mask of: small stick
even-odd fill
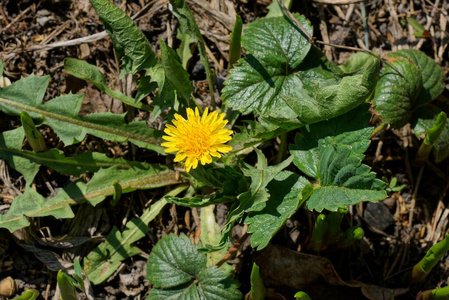
[[[31,5],[24,10],[18,15],[17,16],[14,20],[2,29],[0,30],[0,34],[7,30],[8,29],[26,14],[33,6],[34,5]]]
[[[249,234],[245,229],[245,232],[239,239],[229,250],[225,256],[215,265],[219,268],[222,264],[228,260],[238,251],[240,247],[247,238],[249,235]]]

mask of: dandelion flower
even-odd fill
[[[224,128],[228,121],[224,119],[224,113],[219,115],[217,111],[208,114],[207,107],[201,117],[197,107],[194,112],[191,108],[187,108],[187,120],[178,114],[174,115],[173,125],[167,125],[164,131],[167,135],[163,135],[163,139],[168,142],[161,143],[167,153],[176,153],[174,162],[181,162],[185,160],[184,164],[188,173],[191,168],[196,169],[199,161],[204,165],[212,162],[212,157],[221,157],[221,153],[226,153],[232,150],[232,147],[224,144],[230,140],[232,131]]]

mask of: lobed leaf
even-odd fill
[[[301,205],[309,196],[312,192],[312,185],[303,177],[288,171],[281,171],[267,186],[268,191],[271,196],[269,200],[262,205],[262,209],[255,208],[255,212],[250,212],[245,220],[245,224],[249,224],[248,231],[251,235],[251,246],[260,250],[266,247],[271,239],[289,217],[294,214]]]
[[[113,3],[108,0],[90,0],[90,2],[96,11],[102,21],[113,36],[113,39],[120,44],[123,49],[124,53],[132,62],[131,70],[134,74],[144,66],[142,65],[155,65],[157,62],[157,57],[151,46],[141,31],[128,16]]]
[[[139,146],[153,150],[159,153],[164,153],[162,148],[159,144],[162,133],[150,128],[143,122],[134,122],[125,124],[123,115],[108,113],[96,113],[84,116],[77,115],[84,95],[78,95],[70,94],[53,99],[45,103],[41,102],[49,81],[49,76],[39,77],[32,75],[17,81],[7,87],[0,90],[0,109],[6,113],[12,115],[19,115],[21,111],[26,111],[35,121],[38,120],[52,128],[63,142],[68,145],[81,141],[87,133],[103,138],[119,142],[123,142],[130,141]]]
[[[27,217],[36,217],[53,216],[56,218],[73,218],[73,213],[69,206],[84,202],[88,202],[94,206],[104,200],[108,196],[113,195],[115,190],[112,183],[117,180],[121,186],[123,193],[131,192],[137,189],[148,189],[180,183],[181,181],[176,178],[176,173],[165,167],[159,166],[151,166],[146,169],[137,169],[121,170],[114,167],[106,169],[102,169],[94,175],[89,183],[85,184],[79,181],[71,183],[67,187],[60,189],[58,193],[52,198],[46,199],[30,188],[25,191],[25,193],[15,198],[8,212],[0,216],[0,228],[6,228],[12,232],[30,225]]]

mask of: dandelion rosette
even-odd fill
[[[181,162],[185,160],[184,164],[187,172],[192,168],[197,168],[199,162],[204,165],[208,164],[212,162],[212,157],[220,158],[222,153],[226,153],[232,150],[232,146],[223,144],[231,140],[232,131],[224,128],[228,121],[224,119],[225,113],[220,114],[216,111],[209,114],[207,107],[201,117],[197,107],[194,112],[191,108],[187,108],[187,120],[177,113],[174,117],[173,125],[168,124],[164,132],[168,135],[164,135],[163,138],[166,142],[162,143],[166,153],[176,153],[174,162]]]

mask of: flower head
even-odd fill
[[[174,161],[177,162],[185,161],[185,166],[188,173],[191,168],[195,169],[200,161],[204,165],[212,162],[212,157],[221,157],[221,153],[226,153],[232,150],[232,147],[224,144],[231,139],[232,131],[224,128],[228,121],[224,119],[225,113],[219,115],[217,111],[208,114],[207,107],[201,117],[197,107],[194,112],[191,108],[187,108],[187,120],[178,114],[174,115],[173,125],[167,125],[164,131],[167,135],[162,137],[166,142],[162,143],[166,153],[176,153]]]

